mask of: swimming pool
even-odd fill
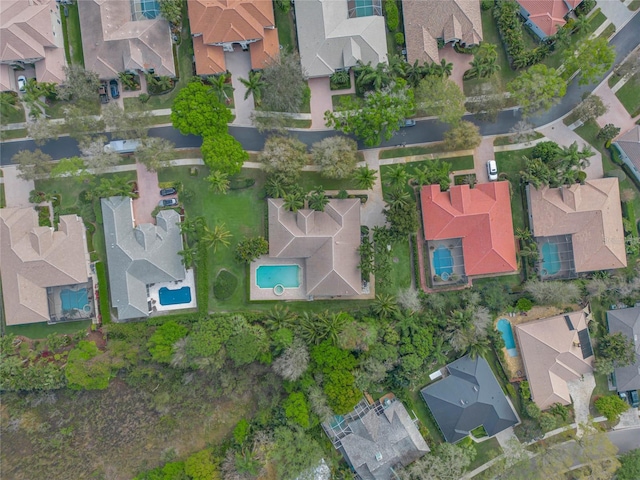
[[[542,275],[547,276],[555,275],[560,270],[561,264],[558,252],[558,247],[555,243],[545,242],[541,248],[543,261],[542,262],[542,266],[543,270]]]
[[[187,286],[181,287],[183,288],[173,290],[166,287],[163,287],[158,290],[158,293],[160,304],[164,306],[169,305],[184,304],[191,303],[191,289]]]
[[[285,288],[296,288],[300,286],[300,277],[299,273],[300,267],[297,265],[261,265],[256,270],[256,283],[259,288],[264,288],[266,289],[273,288],[277,285],[281,285]]]
[[[90,310],[90,307],[87,296],[87,288],[82,288],[77,290],[63,289],[60,293],[60,297],[63,311],[70,311],[75,309],[87,311]]]
[[[442,276],[443,273],[450,275],[453,271],[453,258],[451,252],[446,246],[440,245],[435,250],[433,253],[433,263],[436,276],[437,275]]]
[[[510,323],[507,319],[502,318],[498,321],[496,326],[497,330],[501,332],[509,356],[513,357],[518,356],[514,337],[512,327]]]

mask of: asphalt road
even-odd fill
[[[415,127],[404,128],[397,132],[391,140],[382,144],[383,147],[424,143],[441,140],[448,127],[435,119],[419,120]],[[597,84],[579,86],[575,80],[567,87],[567,92],[560,102],[544,114],[528,120],[535,126],[545,125],[569,112],[579,103],[584,92],[593,90]],[[625,27],[617,33],[610,43],[616,49],[616,64],[622,61],[640,42],[640,15],[636,15]],[[465,118],[478,125],[482,135],[506,134],[521,117],[518,110],[508,110],[500,113],[496,121],[491,123],[478,122],[470,115]],[[150,129],[150,136],[164,137],[173,142],[177,148],[194,148],[201,146],[201,138],[193,135],[184,136],[172,127],[157,127]],[[266,136],[251,127],[232,127],[228,131],[249,151],[258,151],[262,149]],[[80,154],[76,141],[68,137],[62,137],[39,148],[54,159],[66,158]],[[0,143],[0,165],[9,165],[14,154],[21,150],[33,150],[38,148],[32,140]],[[293,134],[309,145],[329,136],[336,135],[336,131],[297,131]],[[358,148],[366,148],[360,143]]]
[[[631,450],[640,448],[640,426],[635,428],[632,428],[608,432],[607,434],[612,443],[617,446],[619,450],[618,454],[623,454],[628,452]]]

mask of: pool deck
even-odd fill
[[[174,282],[169,282],[157,283],[149,286],[149,290],[148,301],[151,301],[153,310],[152,314],[156,313],[194,308],[197,308],[197,306],[194,273],[193,268],[186,271],[185,280]],[[186,286],[191,289],[191,302],[171,305],[161,305],[159,298],[159,290],[164,287],[171,290],[179,289]]]
[[[266,256],[262,256],[250,264],[250,300],[254,301],[277,300],[308,300],[306,293],[306,287],[303,261],[298,259],[285,259],[273,258]],[[273,288],[261,288],[257,286],[256,277],[256,272],[257,268],[264,265],[298,265],[300,268],[300,285],[296,288],[285,288],[283,295],[276,295]]]

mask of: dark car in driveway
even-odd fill
[[[640,406],[640,401],[639,397],[638,392],[637,390],[632,390],[628,392],[629,402],[633,408],[636,408]]]
[[[120,96],[118,83],[117,80],[111,80],[109,83],[110,91],[112,98],[116,99]]]
[[[173,195],[177,193],[177,190],[174,188],[165,188],[160,190],[160,195],[163,196],[168,196]]]
[[[176,198],[173,198],[169,199],[164,199],[159,202],[159,206],[161,207],[165,207],[174,206],[178,205],[178,202]]]

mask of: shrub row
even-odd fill
[[[394,31],[398,28],[399,22],[399,12],[395,0],[385,0],[384,9],[386,14],[386,18],[387,26],[390,31]]]
[[[624,213],[625,217],[629,220],[630,225],[632,229],[630,233],[635,237],[638,237],[638,230],[634,206],[632,202],[623,202]]]
[[[99,298],[99,307],[103,325],[111,322],[109,298],[105,264],[101,262],[96,262],[95,267],[98,280]]]
[[[196,267],[196,295],[197,305],[199,313],[207,314],[209,310],[209,299],[208,290],[209,286],[208,277],[208,252],[206,247],[203,242],[198,244],[198,264]]]

